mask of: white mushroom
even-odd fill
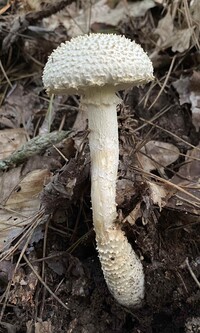
[[[117,222],[116,198],[116,185],[119,156],[118,129],[116,107],[121,101],[115,94],[116,91],[143,84],[153,79],[153,69],[151,61],[141,47],[123,36],[108,34],[93,34],[76,37],[60,45],[50,56],[44,70],[43,81],[48,93],[78,94],[82,96],[81,103],[87,111],[90,132],[89,141],[91,160],[91,195],[94,227],[96,234],[97,247],[104,276],[110,291],[116,300],[121,304],[129,307],[140,304],[144,296],[144,278],[143,267]]]

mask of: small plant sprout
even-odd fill
[[[117,222],[116,197],[116,185],[119,157],[118,127],[116,107],[121,101],[116,95],[117,91],[144,84],[153,80],[153,69],[151,61],[141,47],[134,42],[122,36],[110,34],[91,34],[77,37],[60,45],[50,56],[44,69],[43,78],[44,85],[48,93],[61,94],[76,94],[81,95],[81,105],[87,112],[89,131],[89,142],[91,158],[91,196],[94,228],[96,233],[96,243],[103,272],[108,288],[116,300],[121,304],[128,307],[139,305],[144,296],[144,275],[142,265]]]

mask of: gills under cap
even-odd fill
[[[61,44],[49,57],[43,73],[43,82],[45,87],[49,93],[57,93],[80,94],[90,87],[102,87],[106,85],[115,87],[116,91],[125,89],[136,85],[140,85],[153,80],[153,66],[148,56],[139,45],[123,36],[108,34],[99,34],[93,34],[80,36],[70,39],[72,40]]]

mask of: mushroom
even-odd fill
[[[147,55],[139,45],[123,36],[110,34],[91,34],[76,37],[60,45],[49,57],[43,73],[43,83],[48,93],[61,94],[76,94],[81,95],[81,103],[87,113],[89,130],[89,143],[91,159],[91,196],[94,228],[96,235],[96,242],[103,273],[110,292],[119,303],[128,307],[139,305],[144,296],[144,274],[142,265],[140,260],[136,255],[117,221],[116,196],[116,186],[119,156],[118,130],[116,106],[122,101],[115,95],[117,91],[146,83],[153,80],[153,66]]]

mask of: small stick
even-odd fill
[[[187,259],[186,257],[185,262],[187,267],[192,277],[196,283],[199,288],[200,288],[200,283],[197,278],[192,269],[189,263],[188,257]]]
[[[33,156],[37,154],[39,154],[53,145],[54,145],[60,142],[68,136],[71,132],[69,131],[55,131],[45,135],[39,136],[36,137],[27,142],[23,145],[6,159],[0,160],[0,170],[5,170],[16,165],[22,164],[24,161]]]
[[[48,7],[37,12],[30,12],[25,15],[20,16],[16,16],[10,25],[11,26],[7,29],[10,31],[6,31],[6,35],[4,39],[3,38],[2,49],[4,53],[5,53],[13,43],[17,41],[20,35],[21,34],[25,32],[29,25],[32,25],[43,19],[55,14],[59,11],[63,10],[66,6],[71,4],[74,0],[63,0],[61,1],[60,1],[55,4],[49,5]]]

